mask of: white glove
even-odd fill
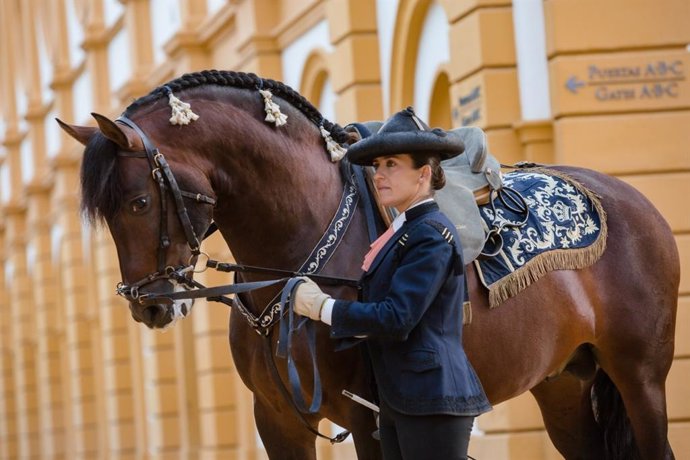
[[[332,297],[327,294],[323,293],[317,284],[307,277],[299,277],[305,282],[299,284],[294,294],[294,299],[292,300],[294,311],[302,316],[306,316],[315,321],[320,320],[321,310],[325,301]]]

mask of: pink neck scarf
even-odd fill
[[[362,267],[361,266],[362,270],[367,271],[370,267],[374,259],[381,249],[388,241],[393,235],[395,231],[392,224],[384,233],[371,244],[369,252],[365,255]]]

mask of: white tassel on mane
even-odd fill
[[[192,111],[190,104],[182,101],[173,94],[172,91],[169,91],[169,104],[172,109],[172,115],[168,122],[174,125],[186,125],[193,121],[197,120],[200,117]]]
[[[264,100],[265,105],[264,109],[266,113],[265,121],[273,123],[278,127],[286,124],[287,120],[287,115],[281,113],[280,108],[278,104],[272,101],[272,93],[268,90],[263,90],[259,89],[259,91]]]
[[[326,147],[330,155],[332,162],[336,162],[341,160],[346,154],[346,150],[331,137],[331,133],[328,131],[321,125],[319,128],[322,136],[326,143]]]

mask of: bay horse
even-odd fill
[[[356,137],[324,119],[308,101],[286,85],[251,74],[227,71],[204,71],[177,78],[131,104],[118,122],[94,113],[98,128],[60,124],[68,133],[86,146],[82,166],[82,210],[92,221],[105,220],[113,236],[132,317],[152,328],[161,328],[191,311],[191,300],[177,300],[171,305],[136,302],[136,296],[155,291],[186,290],[184,279],[170,280],[165,273],[187,265],[198,252],[193,240],[206,231],[213,219],[239,264],[297,270],[327,228],[340,199],[344,183],[338,165],[330,161],[324,147],[323,127],[334,142],[346,145]],[[557,167],[601,197],[608,224],[607,246],[599,261],[585,269],[552,271],[497,308],[489,309],[486,289],[481,286],[472,264],[466,267],[474,318],[464,333],[464,347],[493,405],[530,390],[538,402],[549,437],[566,459],[625,458],[674,459],[668,440],[665,381],[672,363],[679,278],[679,258],[672,231],[654,206],[632,187],[610,176],[581,168]],[[229,327],[230,347],[239,375],[255,396],[254,412],[257,428],[270,459],[315,459],[315,434],[306,428],[278,387],[288,381],[285,368],[278,360],[279,375],[271,370],[278,333],[270,328],[264,338],[251,326],[246,313],[233,307]],[[352,431],[358,458],[380,458],[378,443],[371,437],[376,425],[370,411],[340,395],[343,388],[372,400],[367,366],[357,347],[336,353],[326,325],[316,324],[317,363],[324,389],[320,412],[302,416],[313,427],[324,417]],[[340,245],[320,274],[359,278],[359,264],[370,243],[362,210],[358,207]],[[257,316],[280,290],[274,286],[240,295],[247,312]],[[188,103],[198,119],[174,126],[169,121],[173,94]],[[296,342],[295,358],[298,369],[308,373],[312,365],[304,342]],[[287,118],[285,126],[267,122],[267,107],[274,102]],[[334,298],[355,298],[355,288],[346,286],[325,286]],[[172,193],[160,170],[164,162],[183,194]],[[241,281],[266,280],[264,274],[240,274]],[[163,163],[144,154],[146,146],[166,159]],[[313,390],[313,381],[303,381],[304,392]]]

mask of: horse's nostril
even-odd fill
[[[162,307],[158,305],[150,305],[143,310],[144,321],[149,324],[154,322],[155,318],[163,311]]]

